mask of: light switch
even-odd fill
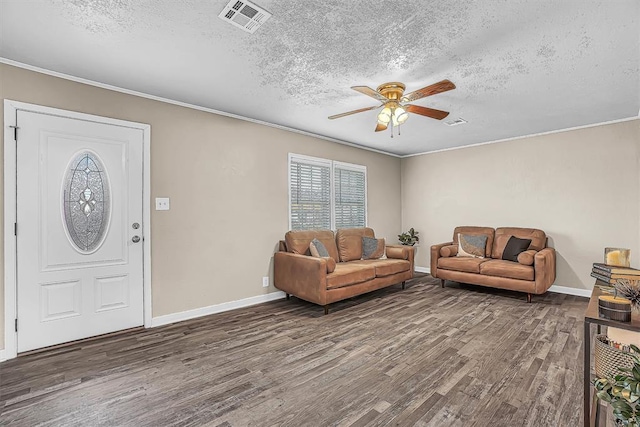
[[[170,199],[168,198],[156,198],[155,201],[156,205],[156,209],[157,211],[164,210],[169,210],[170,208]]]

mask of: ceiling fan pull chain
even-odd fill
[[[391,138],[395,137],[393,135],[393,122],[392,120],[390,124],[390,128]]]

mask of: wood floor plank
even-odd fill
[[[324,317],[321,307],[296,299],[282,300],[156,328],[96,339],[21,357],[0,364],[0,425],[25,426],[294,426],[522,426],[577,426],[581,418],[581,394],[566,390],[582,390],[582,318],[588,302],[585,298],[548,293],[527,304],[522,294],[448,282],[444,290],[436,279],[420,274],[402,290],[398,285],[331,305],[331,313]]]

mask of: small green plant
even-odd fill
[[[415,231],[414,228],[410,228],[407,232],[403,232],[402,234],[398,235],[398,238],[401,244],[404,245],[414,246],[417,242],[419,242],[418,232]]]
[[[618,368],[623,373],[614,377],[614,379],[600,378],[593,381],[597,397],[611,405],[617,425],[628,427],[640,427],[640,358],[638,357],[640,350],[636,345],[630,345],[633,351],[632,355],[634,363],[632,368]]]

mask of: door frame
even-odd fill
[[[150,189],[150,125],[43,106],[5,99],[4,104],[4,230],[4,350],[0,350],[0,361],[15,358],[17,354],[17,341],[18,335],[15,329],[15,321],[17,314],[17,238],[14,232],[14,228],[17,218],[17,152],[14,137],[18,111],[24,111],[57,116],[131,128],[142,130],[143,134],[143,218],[142,222],[143,244],[143,301],[144,327],[149,329],[152,325],[151,267],[151,238],[150,215],[151,202]],[[19,127],[17,131],[19,136]]]

